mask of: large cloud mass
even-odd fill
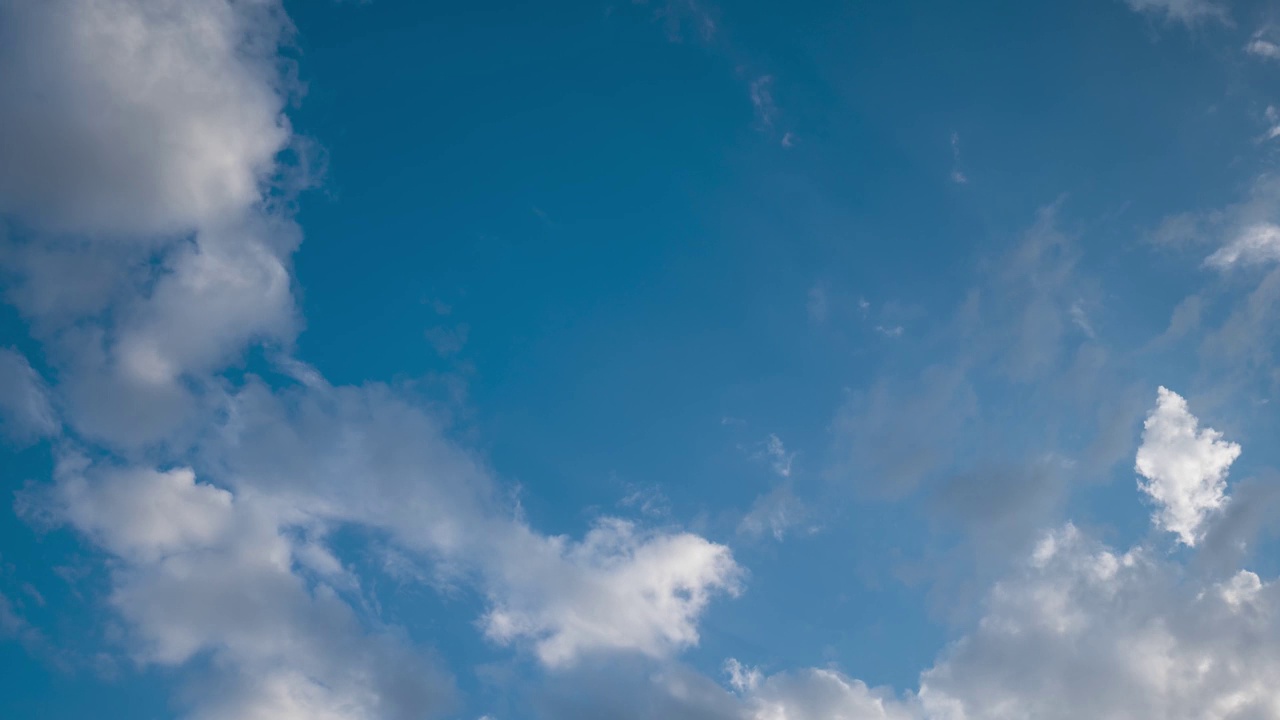
[[[449,707],[454,694],[449,674],[381,617],[359,570],[342,563],[328,538],[347,525],[372,529],[434,573],[476,585],[489,604],[476,618],[491,641],[526,648],[547,666],[571,665],[588,652],[632,652],[660,659],[698,641],[698,620],[715,594],[737,591],[741,573],[727,548],[687,532],[648,529],[605,517],[582,540],[542,535],[528,525],[490,470],[452,439],[442,415],[383,386],[335,388],[288,355],[298,327],[289,261],[302,237],[280,196],[291,191],[281,154],[295,143],[284,110],[296,87],[281,49],[292,30],[278,0],[0,0],[0,210],[13,228],[0,247],[9,298],[28,319],[57,381],[48,385],[18,353],[0,349],[0,408],[9,434],[32,437],[56,433],[64,421],[75,432],[59,440],[54,483],[24,492],[21,506],[31,518],[66,524],[110,558],[110,607],[125,624],[128,652],[145,665],[209,667],[190,693],[190,716],[204,720],[307,718],[354,720],[435,716]],[[286,377],[274,386],[252,378],[235,383],[221,373],[255,344],[266,345]]]

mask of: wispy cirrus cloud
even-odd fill
[[[1124,0],[1127,5],[1135,11],[1190,25],[1210,20],[1229,23],[1229,15],[1225,7],[1211,0]]]

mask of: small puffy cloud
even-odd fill
[[[1194,546],[1203,533],[1203,525],[1210,514],[1220,509],[1226,502],[1225,488],[1228,469],[1241,452],[1240,445],[1222,440],[1222,434],[1210,428],[1200,428],[1196,417],[1189,412],[1185,399],[1162,386],[1158,391],[1157,404],[1145,421],[1142,443],[1137,453],[1135,469],[1146,481],[1138,485],[1158,507],[1152,521],[1160,528],[1175,533],[1183,544]]]
[[[24,356],[12,349],[0,348],[0,433],[16,442],[23,443],[55,433],[58,428],[58,421],[52,408],[44,382],[30,365]]]
[[[1267,59],[1276,60],[1280,60],[1280,46],[1260,34],[1256,34],[1245,47],[1246,52],[1255,56]]]
[[[659,658],[698,642],[697,620],[716,592],[737,593],[741,573],[728,548],[687,533],[641,533],[632,523],[615,519],[603,519],[577,544],[561,538],[527,537],[525,545],[505,548],[508,557],[497,585],[491,592],[493,606],[482,622],[487,636],[502,643],[529,638],[540,661],[551,668],[573,665],[582,655],[602,651],[627,651]]]
[[[1162,16],[1169,21],[1177,21],[1190,25],[1206,20],[1228,21],[1228,15],[1224,7],[1209,0],[1124,0],[1133,11]]]

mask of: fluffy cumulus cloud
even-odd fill
[[[726,546],[677,529],[655,530],[604,517],[580,539],[540,534],[521,518],[518,505],[482,461],[452,439],[448,420],[405,387],[334,387],[289,354],[298,326],[290,265],[302,236],[281,197],[297,188],[282,154],[295,144],[284,110],[295,88],[284,52],[292,28],[278,0],[0,0],[0,213],[12,229],[0,242],[7,298],[26,317],[57,382],[46,386],[20,354],[0,350],[0,407],[7,433],[24,438],[55,434],[65,425],[53,482],[25,491],[21,505],[30,519],[69,526],[108,559],[109,605],[126,631],[121,638],[132,658],[146,665],[204,668],[185,698],[189,717],[205,720],[319,718],[341,720],[431,717],[449,709],[454,692],[449,674],[381,617],[361,570],[343,565],[328,538],[343,527],[364,527],[444,581],[471,583],[488,604],[476,616],[488,639],[529,651],[547,667],[571,666],[587,653],[630,653],[662,659],[698,641],[698,621],[714,597],[737,592],[743,574]],[[253,377],[233,381],[221,373],[251,346],[267,346],[286,379],[272,386]]]
[[[1044,533],[1025,558],[987,592],[981,615],[973,627],[944,649],[913,690],[901,693],[871,687],[832,668],[783,671],[769,676],[733,658],[725,664],[728,692],[704,690],[683,674],[653,674],[647,692],[679,709],[664,709],[669,717],[752,720],[1012,720],[1030,717],[1047,720],[1161,718],[1173,720],[1252,720],[1280,716],[1280,691],[1271,680],[1280,670],[1280,584],[1243,568],[1201,573],[1171,558],[1166,549],[1142,544],[1118,551],[1070,523]],[[1161,387],[1140,452],[1141,464],[1159,476],[1201,480],[1221,475],[1240,449],[1199,427],[1179,396]],[[660,715],[620,709],[617,717],[654,719]]]
[[[491,473],[480,460],[448,439],[442,421],[382,385],[339,389],[322,384],[279,393],[253,383],[234,399],[219,442],[208,447],[210,463],[224,468],[231,483],[288,498],[291,505],[327,522],[358,523],[387,530],[403,549],[443,561],[451,570],[477,578],[491,605],[481,621],[486,636],[499,643],[528,643],[538,659],[548,666],[572,665],[581,655],[599,651],[630,651],[661,658],[698,641],[696,622],[714,595],[736,593],[742,574],[727,547],[685,532],[645,530],[622,520],[603,518],[580,540],[539,534],[519,519]]]
[[[273,0],[51,0],[37,3],[7,0],[0,4],[0,126],[7,128],[0,142],[0,209],[52,230],[130,236],[181,233],[216,224],[258,202],[265,181],[274,170],[275,156],[290,140],[277,48],[290,26]]]
[[[510,557],[502,569],[494,604],[483,625],[487,636],[504,643],[522,637],[532,639],[537,656],[546,666],[559,667],[574,662],[584,654],[601,651],[629,651],[659,658],[698,642],[696,622],[715,592],[737,592],[740,571],[727,548],[690,533],[641,535],[631,523],[611,519],[598,524],[581,542],[573,543],[560,538],[529,538],[528,551],[504,553]]]
[[[189,467],[161,471],[132,467],[100,467],[76,456],[60,461],[54,484],[37,502],[41,510],[74,526],[115,558],[109,603],[131,629],[131,654],[140,662],[162,666],[180,666],[203,652],[214,656],[219,673],[191,691],[197,702],[193,718],[329,718],[339,720],[423,717],[447,708],[452,695],[451,681],[429,659],[411,650],[389,630],[367,634],[352,608],[337,595],[330,565],[317,563],[292,528],[305,527],[311,519],[289,508],[199,482]]]
[[[1226,501],[1225,488],[1228,469],[1241,452],[1240,445],[1222,440],[1221,434],[1210,428],[1200,428],[1196,417],[1189,412],[1186,399],[1161,386],[1156,406],[1145,420],[1142,442],[1136,457],[1136,470],[1146,481],[1140,484],[1140,489],[1153,500],[1157,507],[1153,520],[1156,526],[1176,534],[1182,543],[1193,547],[1202,534],[1202,527],[1210,514],[1222,508]]]
[[[283,169],[279,157],[294,142],[284,110],[294,85],[280,50],[291,26],[276,0],[55,0],[46,3],[0,2],[0,124],[7,128],[0,142],[0,212],[18,221],[0,251],[9,299],[26,315],[65,385],[66,421],[85,435],[117,447],[130,448],[168,440],[172,428],[189,422],[206,377],[243,353],[246,342],[288,345],[297,328],[288,266],[299,237],[297,227],[277,203]],[[119,416],[122,405],[130,406],[127,422]]]
[[[1254,34],[1245,48],[1246,52],[1257,57],[1272,60],[1280,59],[1280,46],[1275,43],[1266,28]]]
[[[927,717],[939,720],[1088,717],[1106,719],[1157,717],[1181,720],[1273,717],[1280,712],[1280,694],[1269,680],[1280,667],[1276,641],[1280,597],[1273,586],[1247,570],[1214,582],[1186,582],[1181,568],[1140,547],[1117,553],[1070,525],[1046,535],[1022,570],[994,587],[979,627],[948,650],[936,666],[923,674],[919,696]]]

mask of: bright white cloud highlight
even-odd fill
[[[1202,534],[1202,526],[1211,513],[1221,508],[1226,502],[1225,488],[1228,469],[1241,452],[1240,445],[1222,440],[1222,434],[1210,428],[1199,428],[1197,418],[1189,412],[1185,399],[1162,386],[1158,391],[1157,404],[1145,420],[1142,443],[1137,453],[1135,469],[1146,481],[1138,484],[1158,507],[1152,522],[1160,528],[1176,534],[1182,543],[1193,547]]]
[[[1280,225],[1268,222],[1263,222],[1244,227],[1238,235],[1221,248],[1205,259],[1206,265],[1220,269],[1225,269],[1237,265],[1255,265],[1280,261]]]
[[[1255,36],[1245,47],[1246,52],[1259,57],[1269,59],[1280,59],[1280,45],[1258,36]]]
[[[322,385],[277,394],[253,383],[236,397],[220,445],[210,450],[228,470],[231,483],[289,499],[290,504],[328,522],[356,523],[387,530],[402,549],[439,561],[443,571],[477,579],[490,604],[481,626],[493,642],[527,644],[542,663],[553,668],[573,665],[584,655],[602,652],[628,652],[663,658],[698,641],[697,622],[715,595],[737,593],[742,573],[728,548],[690,533],[646,530],[623,520],[603,518],[580,540],[539,534],[522,521],[503,497],[500,486],[480,461],[447,439],[440,420],[401,399],[386,387],[332,388]]]
[[[558,667],[574,663],[581,655],[601,651],[631,651],[659,658],[698,642],[696,622],[715,592],[737,593],[740,571],[727,548],[688,533],[643,536],[630,522],[605,520],[592,529],[579,544],[559,538],[528,537],[528,551],[507,550],[510,559],[503,569],[494,607],[483,620],[486,634],[496,641],[507,642],[524,637],[533,640],[536,656],[547,666]]]
[[[1247,570],[1223,581],[1186,582],[1181,567],[1162,561],[1139,547],[1119,554],[1069,525],[1048,535],[1021,572],[998,584],[989,595],[987,611],[975,630],[952,646],[935,667],[923,674],[919,696],[928,720],[1007,720],[1029,717],[1045,720],[1160,718],[1171,720],[1216,720],[1275,717],[1280,713],[1280,691],[1270,679],[1280,670],[1280,646],[1275,641],[1280,597],[1273,583],[1262,583]]]

